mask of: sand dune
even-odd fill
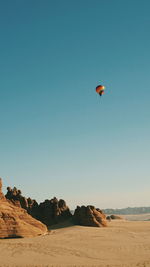
[[[116,220],[109,223],[107,228],[98,228],[75,226],[70,225],[66,228],[54,229],[50,231],[48,235],[32,238],[0,240],[0,266],[6,267],[10,266],[35,267],[62,266],[73,267],[77,266],[84,267],[126,267],[130,267],[135,266],[139,267],[150,266],[150,221],[134,221]]]

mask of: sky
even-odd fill
[[[72,209],[79,205],[94,205],[99,208],[119,208],[131,206],[150,206],[150,53],[150,18],[149,14],[150,6],[150,0],[63,0],[0,0],[0,175],[3,179],[3,189],[5,193],[7,186],[15,186],[22,191],[24,196],[33,198],[40,202],[55,196],[66,200],[68,206]],[[99,83],[106,86],[105,94],[101,97],[95,92],[95,88]]]

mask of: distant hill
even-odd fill
[[[141,214],[150,213],[150,207],[126,207],[128,208],[116,209],[103,209],[102,211],[106,214],[123,214],[121,215],[125,214],[123,215],[130,214]]]

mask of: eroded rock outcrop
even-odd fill
[[[28,214],[26,210],[16,206],[9,200],[6,199],[3,194],[1,190],[2,190],[2,180],[0,180],[0,238],[24,237],[31,237],[39,235],[44,234],[47,232],[47,227],[43,224]]]
[[[61,199],[59,201],[55,196],[54,198],[50,200],[46,200],[42,203],[40,203],[38,207],[33,209],[32,213],[31,214],[34,212],[36,218],[43,222],[44,223],[48,226],[62,222],[69,219],[72,215],[70,211],[68,206],[67,206],[65,201]]]
[[[107,216],[106,219],[109,220],[115,220],[120,219],[118,220],[124,219],[122,217],[118,215],[112,215],[114,214]]]
[[[45,201],[39,204],[35,201],[37,200],[33,200],[30,198],[26,198],[22,195],[21,190],[18,190],[15,186],[12,190],[10,187],[7,187],[7,191],[6,198],[10,200],[14,205],[19,206],[23,208],[33,217],[39,220],[48,226],[62,222],[72,217],[72,215],[70,211],[68,206],[67,206],[65,201],[62,199],[59,200],[55,197],[49,200],[45,200]]]
[[[14,188],[8,187],[7,188],[7,194],[4,196],[8,199],[13,202],[14,205],[19,206],[27,210],[28,210],[28,207],[29,209],[31,204],[31,200],[30,198],[28,199],[23,196],[22,197],[22,193],[20,189],[19,191],[15,186]],[[33,203],[33,200],[32,201]]]
[[[87,206],[81,206],[80,208],[78,205],[75,211],[73,216],[73,220],[75,224],[85,226],[89,226],[98,227],[107,226],[107,223],[105,214],[99,209],[97,209],[93,206],[89,206],[91,205]]]
[[[5,199],[5,197],[3,193],[2,192],[2,179],[0,177],[0,200]]]

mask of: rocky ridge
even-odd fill
[[[47,227],[43,224],[28,214],[26,210],[16,206],[10,201],[5,198],[2,192],[2,179],[0,179],[0,238],[5,238],[26,237],[31,237],[44,234],[47,232]]]
[[[72,215],[69,208],[66,204],[66,202],[62,199],[59,200],[55,197],[49,200],[48,199],[43,202],[39,204],[38,204],[36,200],[22,196],[22,192],[15,187],[12,189],[11,187],[7,187],[7,194],[4,196],[9,200],[15,205],[24,209],[34,218],[39,220],[48,226],[62,222],[72,217]]]
[[[91,205],[87,206],[81,206],[80,208],[78,205],[73,215],[63,199],[58,200],[55,196],[50,200],[48,199],[43,202],[39,204],[38,204],[36,200],[29,198],[24,197],[22,194],[21,190],[18,190],[15,186],[14,188],[8,187],[7,188],[7,192],[5,196],[10,203],[17,207],[22,208],[29,214],[34,218],[40,221],[46,225],[50,226],[72,220],[73,224],[87,226],[100,227],[107,226],[107,222],[105,214],[99,209]]]

